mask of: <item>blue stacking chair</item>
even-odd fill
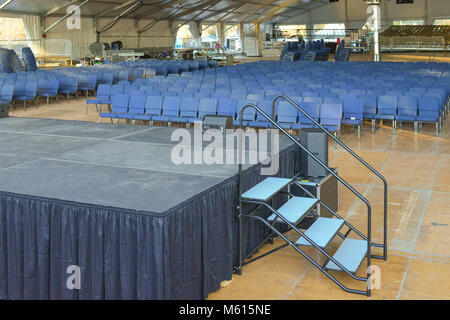
[[[320,124],[336,136],[339,131],[340,131],[340,127],[342,119],[342,104],[322,104],[320,110]]]
[[[83,75],[80,77],[80,81],[78,86],[78,90],[86,92],[85,93],[87,98],[89,95],[89,91],[94,91],[96,87],[97,80],[97,76],[94,74],[89,74],[87,75]]]
[[[97,89],[97,95],[96,99],[87,99],[86,102],[87,106],[86,107],[86,114],[88,114],[88,108],[89,104],[93,104],[96,105],[97,112],[101,112],[101,105],[105,104],[110,106],[111,102],[110,98],[111,94],[111,85],[100,84]],[[98,107],[100,104],[100,108]]]
[[[104,72],[100,83],[98,84],[101,84],[112,85],[113,83],[114,76],[113,73],[108,72]]]
[[[194,71],[199,70],[199,61],[192,61],[194,62],[190,62],[189,65],[189,71]]]
[[[193,73],[189,72],[189,65],[187,63],[183,63],[179,65],[179,72],[181,73],[181,77],[191,77]]]
[[[178,118],[180,109],[181,98],[177,97],[166,96],[164,99],[162,109],[162,115],[160,116],[156,116],[152,117],[152,121],[167,122],[170,127],[171,125],[169,119]]]
[[[57,102],[58,102],[58,97],[59,81],[55,79],[51,79],[53,80],[45,80],[41,82],[43,82],[43,86],[39,88],[38,86],[37,96],[36,100],[39,97],[45,97],[47,101],[47,105],[49,105],[49,101],[50,97],[55,97]]]
[[[293,128],[293,125],[297,123],[297,109],[288,102],[286,101],[280,101],[280,103],[278,104],[276,112],[277,120],[282,128],[287,129],[289,130]]]
[[[199,69],[202,70],[208,69],[208,61],[206,60],[202,60],[198,61],[199,63]]]
[[[437,88],[430,88],[423,94],[430,97],[434,97],[432,96],[439,98],[440,100],[441,105],[443,105],[446,103],[447,97],[445,90]]]
[[[71,100],[70,99],[70,94],[74,94],[78,100],[78,92],[77,94],[78,86],[78,78],[76,77],[62,77],[58,80],[60,80],[60,84],[58,92],[60,94],[66,95],[67,97],[67,101]]]
[[[139,94],[131,95],[129,103],[128,113],[121,118],[132,120],[134,125],[136,119],[135,116],[141,117],[145,114],[146,100],[146,96],[143,93]]]
[[[128,113],[128,109],[130,98],[130,96],[124,94],[120,94],[115,96],[112,98],[112,111],[108,113],[102,113],[100,114],[101,118],[101,122],[103,118],[110,118],[111,120],[115,118],[118,122],[120,118],[127,114]]]
[[[129,71],[125,70],[121,70],[123,71],[119,71],[118,76],[118,82],[128,82],[129,78]]]
[[[34,102],[36,106],[36,102],[35,100],[37,93],[37,82],[34,80],[18,79],[16,83],[13,98],[14,101],[23,101],[24,105],[24,110],[26,110],[27,105],[27,101],[30,100],[34,101]]]
[[[400,126],[402,126],[402,122],[414,122],[415,126],[416,129],[417,127],[417,123],[416,123],[418,112],[418,101],[416,97],[410,96],[402,96],[398,98],[398,112],[396,116],[396,121],[400,121]]]
[[[199,100],[197,98],[189,97],[187,98],[182,98],[180,108],[180,116],[177,120],[176,118],[168,119],[173,122],[189,123],[189,120],[197,117],[198,105]]]
[[[398,100],[397,96],[389,96],[383,95],[378,98],[378,111],[376,115],[375,114],[375,119],[384,120],[392,120],[393,122],[393,132],[395,133],[396,124],[395,123],[395,118],[397,114],[398,104]]]
[[[189,123],[192,123],[203,120],[204,116],[209,115],[217,115],[218,100],[214,98],[201,98],[199,99],[198,108],[198,113],[197,117],[190,119],[189,118]]]
[[[436,124],[436,135],[439,135],[439,130],[441,122],[440,109],[441,107],[440,102],[438,97],[429,96],[425,96],[418,100],[418,115],[416,118],[417,121],[421,123],[423,122],[434,123]]]
[[[160,96],[147,96],[146,100],[145,109],[144,115],[135,115],[132,119],[137,120],[152,121],[152,117],[157,117],[161,116],[163,102],[163,98]]]
[[[265,118],[260,112],[256,112],[256,121],[250,121],[248,124],[249,127],[251,127],[268,128],[272,126],[268,119]],[[266,100],[264,100],[258,104],[258,107],[265,113],[272,118],[273,118],[273,112],[272,101]],[[295,109],[294,107],[291,108]]]
[[[304,102],[299,105],[299,106],[316,121],[319,122],[320,110],[320,108],[321,104],[313,102]],[[317,126],[308,118],[302,112],[298,111],[298,125],[300,126],[296,126],[296,129],[307,128],[313,128]]]
[[[5,84],[1,86],[0,93],[0,103],[4,104],[8,104],[12,101],[14,93],[14,85],[5,85]]]
[[[243,126],[249,127],[249,123],[256,121],[256,109],[252,108],[248,108],[244,110],[242,121],[243,119]],[[254,104],[255,102],[256,101],[243,100],[239,100],[237,103],[237,117],[235,121],[232,123],[236,126],[240,126],[240,114],[241,110],[245,105],[250,104]]]
[[[168,69],[168,73],[171,74],[179,74],[180,71],[178,66],[176,65],[170,65]]]
[[[234,99],[226,98],[224,99],[219,99],[218,101],[217,114],[220,115],[227,116],[231,116],[234,121],[236,119],[237,105],[237,101]]]
[[[341,123],[344,124],[356,125],[358,129],[358,140],[360,140],[361,126],[363,122],[364,105],[363,101],[357,98],[353,97],[348,97],[343,100],[343,115]]]
[[[376,95],[368,94],[364,94],[357,97],[363,101],[364,108],[363,111],[363,118],[372,120],[375,119],[375,115],[377,114],[377,97]]]

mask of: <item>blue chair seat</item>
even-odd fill
[[[300,130],[306,128],[310,128],[313,126],[303,124],[299,124],[295,123],[297,124],[292,124],[291,127],[291,129],[296,130]]]
[[[99,115],[103,118],[117,118],[117,115],[119,114],[115,113],[102,113]]]
[[[154,116],[153,118],[152,116],[152,121],[168,122],[169,122],[169,117],[167,116]]]
[[[234,126],[240,126],[240,121],[238,120],[234,120],[233,123]],[[248,127],[250,123],[250,121],[243,121],[242,125],[243,123],[243,127],[244,126]]]
[[[134,115],[133,118],[133,120],[141,120],[148,121],[152,120],[152,117],[148,115]]]
[[[324,127],[330,132],[335,132],[339,130],[339,126],[329,126],[325,125]]]
[[[364,119],[375,119],[375,114],[373,113],[364,113],[363,116]]]
[[[360,125],[362,124],[362,120],[360,119],[342,119],[341,123],[343,124]]]
[[[439,117],[438,115],[434,116],[430,115],[420,115],[416,117],[416,121],[429,122],[437,122],[439,121]]]
[[[395,115],[381,114],[383,115],[375,115],[374,119],[385,120],[393,120],[395,119]]]
[[[248,121],[248,126],[251,127],[268,128],[269,128],[271,124],[269,122],[261,121],[250,121],[249,123]]]
[[[110,100],[94,99],[89,99],[85,102],[88,104],[111,104],[111,101]]]
[[[185,123],[186,121],[187,120],[179,117],[178,117],[173,116],[168,118],[169,120],[167,121],[172,122],[176,122]]]
[[[193,123],[189,121],[195,118],[189,117],[179,117],[181,118],[177,118],[177,122],[182,123]],[[175,120],[170,120],[173,121]],[[198,121],[200,121],[199,119]]]
[[[289,129],[287,130],[291,129],[293,124],[289,123],[277,123],[284,129]]]
[[[117,114],[116,118],[121,119],[130,119],[130,120],[134,119],[134,115],[132,114],[118,113],[120,114]]]
[[[416,121],[416,119],[417,117],[413,115],[397,115],[395,119],[399,121]]]

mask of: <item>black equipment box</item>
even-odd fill
[[[5,118],[9,116],[9,110],[8,112],[9,106],[8,104],[0,104],[0,118]]]
[[[338,212],[339,208],[339,202],[338,181],[333,175],[329,174],[324,177],[299,177],[297,181],[300,184],[309,192],[313,195],[320,200],[333,211]],[[310,197],[303,189],[296,185],[291,185],[291,193],[295,196]],[[326,209],[319,204],[317,215],[324,217],[333,217],[333,215]],[[336,174],[338,169],[333,169]]]

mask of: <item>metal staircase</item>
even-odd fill
[[[279,95],[273,99],[273,115],[275,115],[275,107],[277,100],[284,99],[301,112],[318,127],[383,181],[384,187],[384,238],[382,244],[372,242],[372,215],[370,202],[334,171],[298,142],[298,140],[281,127],[278,123],[254,104],[248,104],[242,107],[240,114],[240,125],[242,129],[242,120],[245,109],[253,108],[269,121],[273,127],[278,129],[331,174],[365,204],[367,208],[367,235],[363,234],[347,221],[314,196],[300,183],[298,175],[291,178],[285,178],[269,177],[245,192],[242,189],[242,161],[239,161],[239,194],[240,198],[237,212],[239,239],[239,265],[234,267],[234,273],[242,274],[242,266],[257,260],[285,247],[290,246],[294,249],[345,291],[352,293],[371,296],[371,258],[387,260],[387,194],[388,186],[384,177],[357,155],[341,141],[329,132],[287,96]],[[246,257],[242,257],[242,224],[245,218],[259,221],[271,230],[271,234],[265,239],[251,252]],[[366,282],[366,291],[348,288],[338,280],[329,272],[330,270],[343,272],[355,280]],[[272,241],[277,235],[287,243],[256,258],[249,260],[259,247],[268,241]],[[304,247],[312,247],[326,257],[326,262],[322,265],[304,251]],[[339,247],[334,253],[330,253],[329,244],[337,236],[343,239]],[[288,201],[276,209],[273,199],[280,194],[287,195]],[[307,217],[316,217],[315,222],[305,230],[300,229],[299,225]],[[365,258],[367,262],[367,271],[365,277],[356,276],[356,272]],[[306,197],[294,196],[290,190],[291,185],[296,185],[305,192]],[[272,213],[267,219],[254,214],[259,208],[266,208]],[[332,218],[319,217],[316,209],[320,206],[331,214]],[[290,230],[295,231],[299,236],[298,240],[292,241],[283,234]],[[383,248],[383,255],[372,255],[372,248]],[[240,145],[243,145],[243,132],[240,131]],[[254,207],[244,213],[244,205]],[[358,238],[351,238],[347,237],[354,232]],[[238,158],[242,160],[243,152],[239,150]],[[283,226],[282,231],[279,225]]]

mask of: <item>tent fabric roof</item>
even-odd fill
[[[82,15],[94,17],[116,17],[124,13],[127,18],[144,19],[172,20],[222,22],[271,22],[288,19],[308,12],[329,4],[329,0],[200,0],[88,0],[81,8]],[[23,0],[13,0],[3,8],[4,11],[37,14],[52,16],[63,16],[70,5],[81,5],[84,0],[41,0],[37,1]],[[0,5],[6,1],[0,0]]]

